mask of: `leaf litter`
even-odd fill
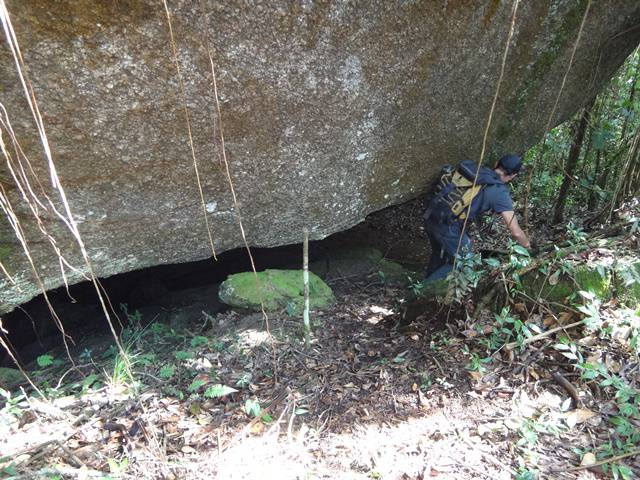
[[[271,335],[265,334],[261,315],[229,311],[208,319],[206,314],[179,331],[164,325],[147,326],[128,347],[136,378],[117,381],[98,350],[75,370],[52,364],[34,372],[38,384],[48,386],[48,399],[42,400],[21,389],[6,393],[0,424],[0,472],[16,478],[172,478],[380,478],[417,479],[528,478],[525,472],[537,472],[541,478],[583,479],[598,478],[604,473],[593,452],[596,446],[610,442],[617,434],[605,420],[620,414],[616,400],[596,383],[581,380],[569,357],[572,351],[553,347],[563,334],[581,343],[590,361],[601,361],[638,389],[638,363],[630,361],[624,337],[604,344],[582,326],[531,343],[526,349],[500,350],[488,358],[479,341],[491,334],[492,319],[481,316],[473,321],[461,311],[452,313],[438,305],[409,325],[398,324],[397,301],[405,292],[365,277],[357,281],[337,280],[333,285],[338,301],[333,308],[312,313],[313,337],[310,351],[303,347],[301,320],[284,312],[270,315]],[[542,329],[571,324],[579,316],[572,312],[553,317],[539,315],[537,321]],[[630,472],[640,473],[637,457],[629,456],[625,464]],[[604,307],[601,315],[617,315],[614,306]],[[527,316],[527,308],[515,305],[517,315]]]

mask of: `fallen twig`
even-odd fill
[[[70,463],[73,463],[72,467],[73,466],[78,468],[85,467],[86,467],[84,463],[68,448],[60,442],[56,442],[57,446],[67,455],[66,461]]]
[[[555,381],[571,396],[574,401],[576,408],[582,408],[582,402],[579,396],[577,389],[564,377],[558,372],[552,372],[552,376]]]
[[[584,323],[584,319],[565,326],[562,326],[551,329],[526,339],[522,342],[512,342],[504,346],[508,350],[513,350],[515,347],[532,343],[541,339],[549,336],[559,331],[569,329],[580,325]]]
[[[46,448],[52,444],[57,443],[57,440],[49,440],[44,442],[22,450],[22,451],[12,453],[8,455],[0,457],[0,463],[3,463],[13,459],[21,457],[21,456],[31,454],[32,452],[39,451]]]
[[[608,458],[591,464],[586,465],[582,465],[569,468],[557,468],[549,471],[553,473],[568,472],[584,470],[599,466],[633,456],[640,455],[640,448],[631,452]]]
[[[17,458],[24,455],[30,454],[33,452],[39,452],[45,450],[49,445],[56,444],[62,446],[65,442],[78,433],[79,430],[75,429],[66,435],[61,439],[52,439],[27,448],[20,451],[11,453],[7,455],[0,456],[0,463],[9,459],[13,458]],[[88,422],[91,424],[92,422]]]
[[[553,340],[549,340],[532,354],[530,356],[523,364],[517,367],[513,372],[517,375],[521,373],[521,372],[531,366],[536,359],[553,343]]]

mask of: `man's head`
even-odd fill
[[[522,158],[518,155],[513,153],[505,155],[498,161],[496,165],[495,170],[498,174],[501,180],[505,183],[510,182],[520,171],[522,167]]]

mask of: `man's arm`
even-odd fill
[[[511,234],[512,238],[516,241],[522,246],[526,248],[531,248],[530,242],[527,236],[524,232],[519,225],[517,218],[514,211],[505,211],[500,213]]]

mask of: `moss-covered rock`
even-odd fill
[[[588,291],[595,294],[598,298],[604,301],[611,298],[612,290],[612,278],[611,271],[607,269],[582,265],[578,265],[570,275],[566,274],[557,277],[557,282],[548,278],[540,272],[533,272],[523,277],[523,285],[525,293],[533,298],[543,298],[549,301],[562,303],[569,296],[580,291]]]
[[[640,305],[640,260],[627,258],[623,259],[618,259],[614,267],[614,284],[616,293],[619,299],[631,308],[638,308]]]
[[[385,282],[397,284],[408,285],[412,276],[412,273],[406,269],[399,263],[383,259],[378,263],[378,269]]]
[[[324,279],[331,279],[347,277],[360,277],[377,272],[385,282],[408,284],[411,273],[398,263],[384,259],[380,250],[372,247],[350,247],[330,252],[322,259],[311,264],[309,269]]]
[[[10,390],[17,386],[25,380],[22,374],[19,370],[11,368],[0,367],[0,387]]]
[[[258,278],[258,283],[253,272],[244,272],[231,275],[221,285],[219,291],[219,297],[222,302],[233,307],[249,309],[259,311],[261,307],[261,300],[266,311],[271,311],[289,307],[298,312],[302,311],[304,299],[303,270],[266,270],[257,274]],[[317,309],[326,307],[334,302],[334,296],[332,290],[315,273],[309,272],[310,308]]]
[[[10,246],[0,243],[0,262],[6,261],[10,256],[11,252]]]
[[[320,260],[311,263],[310,270],[325,279],[331,279],[339,277],[365,276],[375,270],[383,257],[382,253],[377,249],[370,247],[348,247],[329,252]]]
[[[552,301],[561,302],[574,293],[581,290],[592,292],[602,301],[607,301],[614,296],[631,308],[637,307],[640,302],[640,259],[627,255],[599,263],[587,263],[576,265],[570,274],[560,275],[555,282],[545,281],[545,276],[538,272],[533,272],[523,278],[523,283],[526,293],[534,298],[539,297]]]
[[[431,281],[428,282],[424,281],[417,286],[416,293],[418,297],[427,298],[435,297],[437,296],[441,297],[446,295],[448,288],[448,283],[446,279]]]

